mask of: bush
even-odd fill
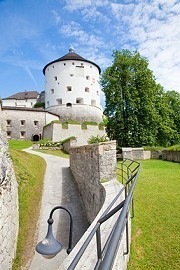
[[[88,141],[89,144],[91,144],[103,142],[107,142],[108,140],[107,136],[105,135],[101,136],[97,135],[98,136],[91,136]]]

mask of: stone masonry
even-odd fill
[[[91,223],[94,219],[100,210],[104,202],[105,198],[105,191],[103,187],[100,182],[104,182],[114,178],[116,173],[116,142],[114,141],[112,142],[101,143],[99,144],[87,145],[79,147],[75,147],[70,149],[70,167],[72,172],[74,176],[81,194],[86,212],[88,220]]]
[[[12,163],[8,151],[8,144],[3,133],[0,128],[0,270],[8,270],[12,269],[12,263],[16,253],[17,238],[18,232],[18,223],[19,225],[18,216],[18,187],[13,169]]]

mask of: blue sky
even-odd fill
[[[175,90],[180,91],[180,0],[116,0],[0,0],[0,96],[3,98],[20,91],[28,91],[35,90],[40,91],[44,90],[45,80],[42,70],[46,64],[66,54],[71,44],[79,55],[96,63],[104,70],[112,63],[112,54],[113,50],[120,50],[124,49],[137,50],[149,60],[150,68],[152,69],[157,80],[166,90]]]

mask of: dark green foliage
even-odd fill
[[[43,102],[38,102],[36,103],[35,103],[33,107],[36,108],[41,108],[39,107],[45,108],[45,103]]]
[[[119,146],[129,146],[162,145],[167,146],[178,142],[178,126],[180,122],[179,117],[176,121],[176,127],[175,125],[174,118],[177,113],[173,109],[161,85],[157,84],[154,76],[152,72],[148,67],[148,61],[137,52],[132,53],[128,50],[123,50],[122,52],[116,51],[113,54],[114,60],[112,66],[106,69],[102,76],[102,89],[105,93],[106,101],[105,114],[108,120],[106,129],[110,139],[116,139]],[[177,102],[177,96],[171,94],[169,99],[174,98]],[[176,109],[178,112],[179,104]],[[179,94],[174,91],[177,95]]]

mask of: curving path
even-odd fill
[[[60,205],[67,207],[71,211],[73,218],[73,246],[77,243],[88,227],[88,223],[84,214],[78,189],[69,168],[69,159],[59,157],[34,151],[30,148],[24,150],[26,152],[40,156],[44,158],[47,164],[46,173],[45,172],[42,200],[41,210],[40,214],[38,232],[38,242],[42,240],[45,236],[47,232],[47,221],[50,212],[53,207]],[[57,256],[49,260],[44,258],[36,252],[35,253],[30,264],[26,269],[33,270],[56,270],[67,256],[65,248]],[[69,227],[69,220],[67,214],[62,210],[56,210],[53,216],[54,220],[54,225],[53,223],[55,237],[60,240],[60,241],[66,249],[68,245]]]

